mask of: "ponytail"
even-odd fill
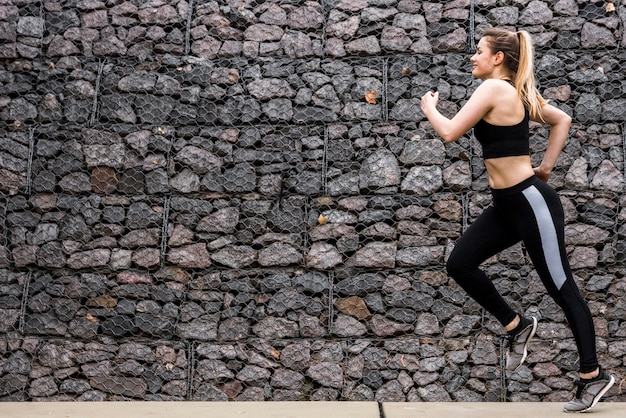
[[[520,98],[532,116],[541,117],[543,107],[547,102],[540,94],[537,88],[534,73],[534,52],[531,38],[528,32],[524,31],[512,32],[505,30],[492,28],[485,31],[482,36],[486,38],[493,53],[500,51],[504,53],[504,58],[503,65],[512,75],[514,85]]]
[[[527,31],[518,31],[517,35],[519,46],[519,62],[517,70],[515,74],[514,83],[520,97],[531,114],[540,116],[542,113],[542,108],[547,102],[540,94],[537,88],[534,73],[534,52],[531,38]]]

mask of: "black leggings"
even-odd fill
[[[504,189],[492,189],[493,205],[487,208],[471,225],[458,241],[447,262],[448,273],[468,294],[505,326],[515,318],[516,314],[498,292],[492,282],[479,267],[481,263],[503,250],[519,242],[523,242],[535,268],[549,294],[563,310],[574,335],[580,359],[580,373],[588,373],[598,368],[594,325],[590,311],[575,282],[568,262],[564,240],[564,213],[558,194],[544,182],[534,176],[514,186]]]

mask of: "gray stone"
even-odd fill
[[[290,121],[294,116],[293,107],[291,101],[285,98],[279,98],[277,99],[271,99],[269,102],[262,104],[262,110],[268,117],[271,122],[283,122]]]
[[[250,327],[249,321],[243,318],[229,318],[224,321],[220,325],[218,329],[218,340],[223,341],[231,341],[242,340],[246,339],[250,331],[249,327]]]
[[[40,397],[50,397],[58,393],[58,388],[54,379],[52,376],[44,376],[46,377],[37,378],[32,380],[28,393],[31,397],[37,398]]]
[[[251,25],[245,30],[244,35],[246,40],[251,41],[263,42],[274,41],[279,41],[282,37],[285,31],[279,26],[275,25],[271,25],[260,23]]]
[[[445,250],[443,246],[434,246],[430,247],[411,247],[398,249],[396,259],[399,266],[424,266],[440,264],[442,262]]]
[[[30,16],[23,16],[19,18],[17,25],[17,34],[20,35],[38,38],[42,38],[44,33],[44,19],[38,17]]]
[[[102,28],[108,25],[108,21],[107,10],[96,10],[85,13],[81,15],[81,26],[89,28]]]
[[[10,102],[9,107],[9,111],[8,115],[11,120],[25,121],[31,119],[36,119],[38,115],[37,108],[34,104],[23,98],[16,98]]]
[[[324,21],[324,17],[322,7],[318,2],[307,2],[304,6],[296,8],[288,14],[286,23],[291,27],[295,29],[304,30],[316,29],[322,27]]]
[[[445,159],[445,148],[442,141],[439,139],[433,139],[431,140],[421,140],[407,141],[405,144],[401,154],[397,159],[404,165],[410,166],[415,165],[440,165],[444,163]]]
[[[572,16],[576,16],[578,12],[578,6],[575,0],[558,0],[554,5],[554,11],[559,14]]]
[[[258,337],[269,339],[290,338],[298,337],[298,326],[295,322],[281,318],[268,317],[253,326],[253,331]]]
[[[609,232],[598,227],[597,226],[581,224],[570,224],[565,226],[565,239],[569,244],[578,245],[588,245],[595,246],[606,241],[609,236]]]
[[[94,376],[89,381],[91,387],[112,394],[138,398],[145,396],[147,389],[147,384],[143,379],[130,377],[112,376]]]
[[[91,388],[88,381],[84,380],[74,379],[69,379],[62,382],[59,386],[59,390],[61,393],[82,394],[90,390]]]
[[[327,243],[313,243],[307,255],[306,259],[307,265],[315,269],[324,270],[331,269],[341,263],[343,259],[337,248],[331,244]]]
[[[215,59],[217,56],[222,44],[218,39],[209,36],[209,37],[202,39],[195,40],[192,45],[191,50],[194,55],[200,58],[211,59]]]
[[[155,75],[145,71],[136,71],[129,75],[120,79],[118,83],[118,89],[123,92],[131,92],[135,93],[142,92],[153,92],[157,81],[157,79]]]
[[[444,185],[455,191],[459,191],[470,188],[471,184],[471,170],[469,162],[465,161],[457,161],[445,168],[442,173]]]
[[[248,246],[230,246],[218,251],[211,255],[211,258],[213,262],[224,265],[231,268],[242,268],[250,265],[257,259],[257,251]]]
[[[177,248],[174,248],[169,251],[167,255],[167,260],[173,264],[185,268],[204,268],[208,267],[212,264],[211,261],[210,255],[206,248],[206,244],[201,243],[192,244]]]
[[[110,259],[111,250],[107,249],[99,249],[87,251],[71,254],[67,260],[67,264],[69,268],[76,269],[81,269],[85,268],[103,266],[107,265]]]
[[[295,32],[287,31],[281,39],[281,44],[285,54],[289,57],[294,58],[300,58],[311,57],[319,54],[316,53],[316,49],[310,37],[301,32]]]
[[[616,192],[624,192],[624,176],[615,166],[610,160],[604,160],[593,177],[590,184],[591,188],[602,190],[608,190]]]
[[[297,265],[301,263],[303,259],[302,253],[297,249],[290,245],[282,243],[273,243],[259,251],[258,258],[259,264],[263,266],[286,266],[294,264]]]
[[[577,158],[573,163],[568,170],[565,178],[566,184],[565,182],[566,187],[574,189],[583,190],[588,188],[589,181],[587,173],[588,167],[587,161],[583,158]]]
[[[304,375],[298,372],[284,369],[279,369],[272,375],[271,382],[272,387],[281,388],[299,389],[303,385],[305,377]]]
[[[189,322],[177,324],[176,331],[176,335],[181,338],[188,339],[205,341],[209,340],[213,340],[217,338],[218,322],[218,317],[214,315],[203,315]]]
[[[551,10],[546,3],[542,1],[534,0],[529,3],[524,9],[520,15],[520,23],[528,25],[546,24],[550,22],[553,18],[553,14]]]
[[[437,53],[438,52],[444,53],[445,52],[458,52],[463,51],[467,44],[467,34],[465,30],[461,28],[458,28],[453,31],[445,35],[439,37],[431,41],[432,47],[433,52]]]
[[[342,337],[356,337],[364,335],[367,333],[367,327],[362,323],[355,318],[347,315],[339,314],[333,323],[333,329],[330,331],[335,335]]]
[[[495,23],[495,26],[514,25],[518,22],[519,16],[519,10],[517,7],[509,6],[505,6],[501,7],[495,7],[489,11],[487,18]],[[523,17],[527,18],[526,16]]]
[[[397,247],[395,243],[379,242],[373,242],[367,244],[362,248],[358,250],[356,254],[348,261],[348,264],[360,267],[367,267],[374,268],[378,267],[387,268],[392,268],[395,266],[396,260]]]
[[[436,316],[432,314],[428,313],[420,313],[417,318],[416,322],[415,333],[418,335],[434,335],[439,334],[440,330],[439,322]]]
[[[343,14],[338,14],[334,9],[330,15],[330,20],[331,22],[326,29],[327,36],[333,36],[344,40],[348,40],[355,36],[360,24],[360,18],[357,16],[350,16]]]
[[[412,167],[407,175],[401,183],[401,189],[403,192],[414,193],[420,196],[427,196],[439,190],[443,185],[442,170],[437,166],[419,166],[417,167]]]
[[[266,79],[261,79],[250,82],[247,87],[254,98],[261,100],[265,100],[284,97],[289,98],[293,98],[296,94],[295,90],[291,87],[287,81],[275,78],[264,78]]]
[[[315,381],[324,386],[335,388],[341,388],[343,384],[343,374],[341,368],[338,364],[329,362],[320,362],[309,367],[307,371],[308,376]]]
[[[127,54],[128,49],[120,39],[115,36],[110,36],[105,40],[94,43],[93,50],[94,54],[104,56],[123,56]]]
[[[602,119],[608,121],[622,121],[626,120],[626,112],[623,106],[626,106],[626,99],[611,99],[602,103],[601,108],[602,115]]]
[[[443,333],[444,337],[448,338],[469,335],[472,333],[474,328],[476,327],[480,320],[479,316],[465,315],[459,316],[455,316],[447,323]]]
[[[397,186],[400,182],[400,169],[397,158],[390,152],[385,149],[382,149],[375,152],[364,161],[359,174],[361,189],[374,189],[390,186]]]
[[[387,337],[395,335],[404,334],[412,332],[414,328],[411,324],[405,324],[387,319],[380,315],[374,315],[370,321],[370,326],[374,335],[378,337]]]
[[[581,46],[584,48],[588,48],[615,47],[617,44],[617,40],[615,36],[608,28],[590,22],[586,22],[583,26],[581,33]]]
[[[149,4],[140,8],[138,12],[139,17],[142,23],[149,24],[169,24],[178,23],[181,21],[181,17],[173,6],[160,4],[160,2],[156,2],[154,7]]]
[[[167,97],[151,96],[141,94],[137,94],[134,99],[135,112],[140,122],[156,124],[164,123],[168,118],[175,107],[175,101],[171,98]]]
[[[297,371],[305,371],[308,367],[311,360],[311,350],[310,343],[306,340],[299,342],[294,342],[286,345],[281,354],[280,361],[284,366]]]
[[[423,113],[421,110],[419,100],[417,99],[398,99],[394,104],[391,110],[390,115],[394,120],[403,121],[418,121],[424,119]]]
[[[373,36],[369,36],[364,38],[359,39],[348,42],[344,45],[346,53],[360,55],[358,54],[375,55],[381,53],[381,48],[379,42],[377,38]]]
[[[202,218],[196,227],[198,231],[210,232],[233,233],[239,221],[240,215],[239,208],[233,207],[231,208],[227,208],[219,209],[213,213]]]
[[[381,48],[385,50],[400,52],[401,51],[406,51],[410,47],[413,42],[404,29],[392,26],[388,26],[383,29],[381,37],[380,44]]]
[[[386,383],[376,391],[374,400],[380,401],[385,400],[385,402],[405,402],[406,400],[402,386],[397,380],[393,380]]]

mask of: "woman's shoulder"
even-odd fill
[[[515,88],[505,80],[490,78],[485,80],[480,84],[479,84],[472,95],[477,99],[490,103],[494,106],[503,101],[513,100],[517,98],[517,92]]]
[[[515,88],[511,81],[511,80],[506,79],[492,78],[488,78],[483,81],[479,86],[485,89],[500,90],[515,91]]]

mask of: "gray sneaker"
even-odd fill
[[[537,320],[534,316],[529,319],[524,317],[520,317],[520,321],[522,321],[522,330],[513,336],[509,336],[508,347],[505,355],[506,357],[506,369],[512,371],[517,370],[527,358],[529,345],[537,330]]]
[[[578,386],[575,398],[569,402],[564,407],[564,412],[584,412],[594,407],[598,402],[612,386],[615,381],[614,377],[600,368],[600,374],[595,378],[590,381],[578,380],[574,383]]]

